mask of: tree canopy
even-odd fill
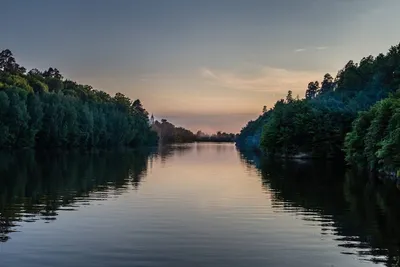
[[[51,67],[44,71],[33,69],[26,73],[26,69],[18,64],[10,50],[6,49],[0,53],[0,148],[31,147],[82,147],[86,148],[95,147],[102,147],[125,146],[135,147],[155,144],[157,140],[157,134],[151,128],[147,112],[143,107],[140,100],[133,101],[121,93],[118,93],[113,97],[103,91],[97,90],[88,85],[83,85],[63,78],[59,70]]]
[[[304,99],[294,99],[290,90],[287,97],[276,102],[273,108],[267,111],[265,107],[261,116],[257,119],[248,123],[242,130],[237,140],[237,146],[246,148],[251,147],[262,151],[268,154],[289,157],[304,154],[311,157],[341,157],[345,156],[351,162],[367,162],[372,169],[379,167],[386,166],[393,168],[398,165],[396,154],[400,155],[399,141],[396,128],[399,128],[397,124],[398,99],[397,94],[387,98],[390,94],[394,94],[400,87],[400,44],[390,48],[387,54],[380,54],[376,57],[370,56],[361,59],[358,64],[351,60],[337,73],[335,78],[330,74],[325,74],[322,82],[312,81],[307,86]]]

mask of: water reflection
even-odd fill
[[[11,232],[18,231],[19,222],[33,222],[39,220],[51,221],[56,220],[59,210],[73,210],[80,205],[87,205],[96,200],[103,200],[111,196],[116,196],[130,189],[138,189],[142,179],[146,175],[148,159],[155,156],[148,151],[102,152],[96,152],[83,154],[79,152],[58,153],[56,152],[36,153],[32,151],[25,151],[14,153],[0,153],[0,239],[3,243],[8,240]]]
[[[154,155],[156,159],[160,159],[164,165],[168,158],[170,158],[175,155],[179,156],[183,156],[184,154],[193,150],[194,146],[191,144],[178,144],[174,145],[165,145],[159,146],[157,150]]]
[[[338,246],[343,248],[342,254],[355,254],[362,260],[371,261],[375,263],[383,263],[387,266],[400,266],[400,210],[398,206],[400,202],[400,193],[393,182],[378,180],[345,168],[342,162],[279,161],[268,159],[263,159],[254,153],[240,152],[241,160],[249,170],[253,169],[261,174],[262,180],[266,193],[270,194],[272,205],[276,213],[289,213],[305,221],[310,225],[320,227],[322,236],[329,236],[338,242]]]
[[[275,161],[264,159],[257,154],[238,152],[232,144],[183,144],[159,148],[155,151],[139,151],[44,153],[25,152],[0,154],[0,240],[6,243],[0,247],[5,266],[133,266],[315,266],[374,266],[373,262],[388,266],[398,266],[400,239],[400,212],[396,205],[400,202],[398,189],[392,185],[350,172],[342,162]]]

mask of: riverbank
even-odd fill
[[[400,76],[400,44],[391,47],[386,54],[380,54],[376,57],[368,56],[361,59],[359,63],[349,61],[338,73],[335,78],[328,73],[324,75],[322,82],[314,81],[309,83],[305,92],[305,98],[293,98],[292,91],[288,91],[287,96],[283,99],[278,100],[272,108],[268,109],[264,107],[263,112],[256,120],[248,122],[239,135],[238,142],[242,147],[267,151],[273,151],[275,156],[289,158],[340,158],[344,157],[349,164],[391,176],[398,177],[400,168]]]

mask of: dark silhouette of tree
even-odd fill
[[[43,72],[42,76],[46,78],[54,78],[60,80],[64,79],[63,78],[63,77],[60,73],[58,69],[56,68],[53,69],[51,66],[48,70]]]
[[[292,103],[294,100],[292,95],[292,91],[290,90],[289,90],[287,95],[286,98],[286,103]]]
[[[26,71],[26,69],[18,64],[16,62],[15,57],[14,59],[12,52],[8,49],[6,49],[1,52],[0,53],[0,70],[11,74],[24,74]]]
[[[262,114],[263,113],[267,112],[267,106],[264,105],[262,110]]]
[[[186,129],[182,127],[177,127],[165,119],[161,119],[161,123],[157,121],[152,125],[152,127],[158,134],[161,142],[164,143],[179,143],[194,142],[196,139],[196,135],[189,130]]]
[[[319,94],[325,94],[333,91],[334,87],[334,79],[328,72],[326,75],[325,73],[323,80],[321,84],[321,88],[319,90]]]
[[[138,99],[136,100],[132,103],[133,110],[139,114],[143,116],[147,116],[146,117],[149,115],[147,111],[143,108],[141,101]]]
[[[317,81],[313,82],[310,82],[306,91],[305,98],[308,100],[315,98],[316,95],[319,89],[319,82]]]

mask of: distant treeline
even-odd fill
[[[196,141],[201,142],[234,142],[237,136],[237,134],[223,132],[219,131],[215,134],[209,135],[205,134],[200,131],[198,131],[196,135]]]
[[[296,157],[300,156],[330,158],[345,156],[349,162],[374,170],[382,170],[394,172],[400,169],[400,116],[399,93],[395,93],[400,87],[400,44],[390,48],[387,54],[380,54],[376,57],[370,56],[364,58],[358,63],[350,61],[334,77],[329,74],[324,75],[322,82],[314,81],[309,83],[305,93],[305,99],[294,99],[290,90],[285,99],[278,100],[272,109],[263,108],[263,113],[255,120],[248,123],[242,130],[237,140],[237,145],[244,148],[258,149],[267,154],[288,157]]]
[[[162,119],[161,122],[155,121],[152,126],[153,130],[157,132],[161,143],[178,143],[201,142],[235,142],[236,134],[221,132],[217,132],[216,134],[210,135],[205,134],[199,131],[195,134],[189,130],[181,127],[177,127],[165,119]]]
[[[157,121],[153,122],[152,129],[157,133],[159,137],[160,143],[181,143],[194,142],[195,140],[195,136],[191,131],[181,127],[177,127],[165,119],[162,119],[161,122]]]
[[[84,148],[97,147],[108,147],[123,146],[136,147],[157,144],[157,134],[151,130],[147,112],[143,107],[140,100],[133,101],[119,92],[113,97],[103,91],[97,90],[88,85],[84,85],[65,79],[55,67],[44,71],[33,69],[28,72],[16,62],[11,51],[7,49],[0,52],[0,148],[43,147],[47,148],[58,147],[80,147]]]

